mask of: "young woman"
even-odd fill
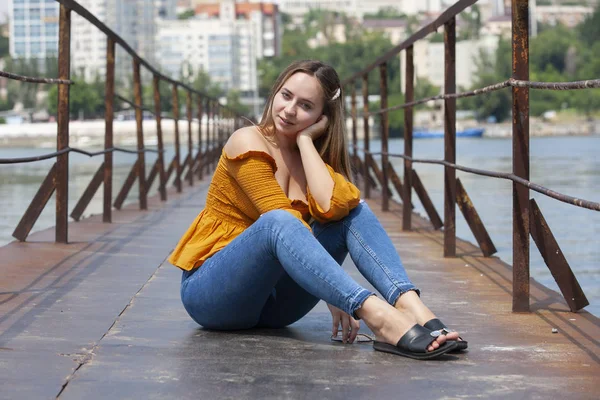
[[[467,348],[456,332],[449,331],[420,300],[419,291],[410,281],[391,241],[366,203],[360,201],[360,192],[349,180],[350,172],[345,130],[342,91],[338,75],[333,68],[320,61],[297,61],[283,71],[275,84],[259,125],[240,129],[233,133],[225,145],[209,188],[206,205],[181,239],[169,261],[183,270],[181,296],[185,308],[194,321],[206,328],[220,330],[235,330],[259,327],[281,328],[293,323],[308,313],[320,299],[325,300],[333,317],[333,335],[337,335],[341,324],[343,342],[354,343],[362,319],[376,336],[374,349],[417,359],[435,358],[448,352]],[[348,253],[364,277],[381,293],[381,299],[351,279],[340,266]]]

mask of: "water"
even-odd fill
[[[593,201],[600,202],[600,137],[583,137],[532,138],[530,142],[531,162],[531,181],[561,193]],[[585,309],[600,316],[600,213],[566,204],[532,191],[531,196],[535,198],[591,304]],[[458,171],[457,175],[467,190],[498,251],[496,255],[508,263],[512,264],[512,182],[469,174]],[[0,242],[1,246],[13,240],[11,235],[54,161],[47,160],[30,164],[0,165]],[[457,139],[457,164],[501,172],[512,172],[512,139]],[[91,158],[72,153],[70,160],[69,208],[73,209],[104,157]],[[413,164],[438,211],[443,217],[443,167],[435,165]],[[114,153],[113,197],[117,194],[137,156],[133,154]],[[532,240],[531,243],[531,277],[554,289],[559,290]],[[415,140],[413,153],[416,158],[443,159],[443,139]],[[55,223],[55,205],[52,197],[32,231],[52,227]],[[49,149],[0,148],[0,158],[32,156],[47,153]],[[457,208],[457,234],[460,238],[477,243]],[[102,189],[100,187],[83,216],[102,213]],[[390,142],[390,152],[403,153],[403,140],[397,139]],[[146,153],[146,164],[148,171],[156,158],[156,153]],[[133,186],[127,201],[132,202],[137,200],[137,186]],[[398,173],[403,172],[401,159],[391,159]],[[418,199],[413,195],[416,211],[426,215]],[[173,147],[166,148],[165,161],[173,158]],[[379,149],[380,143],[372,140],[372,149]],[[155,181],[150,194],[156,193],[158,185]]]
[[[530,138],[530,180],[560,193],[596,202],[600,202],[600,136],[585,137],[556,137]],[[600,212],[569,205],[530,190],[531,197],[535,199],[591,305],[585,309],[600,316]],[[495,255],[512,265],[512,182],[457,171],[457,176],[467,191],[498,251]],[[512,172],[512,138],[466,138],[457,140],[457,164],[470,167],[508,173]],[[443,166],[427,164],[413,164],[440,215],[443,220]],[[545,285],[560,291],[534,243],[531,239],[530,254],[531,276]],[[444,159],[444,139],[428,139],[413,141],[413,157],[428,159]],[[457,206],[456,229],[457,236],[473,243],[477,243]],[[389,148],[391,153],[404,153],[403,139],[390,140]],[[423,215],[427,215],[414,191],[412,199],[416,211]],[[403,173],[403,161],[399,158],[391,158],[398,175]],[[371,141],[371,149],[380,149],[380,141]]]

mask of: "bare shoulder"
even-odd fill
[[[224,147],[225,152],[227,156],[233,158],[249,151],[262,151],[269,153],[266,143],[266,141],[256,126],[250,126],[248,127],[244,127],[237,130],[231,135]]]

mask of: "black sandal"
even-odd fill
[[[401,338],[395,346],[390,344],[375,340],[373,346],[375,350],[386,352],[418,360],[424,360],[436,358],[451,351],[456,349],[457,341],[449,341],[442,344],[439,348],[429,352],[426,348],[442,333],[439,331],[433,331],[415,323]]]
[[[444,323],[439,320],[438,318],[434,318],[429,321],[422,326],[430,330],[438,330],[445,334],[453,332],[453,331],[446,327]],[[456,342],[457,346],[454,352],[459,352],[468,349],[468,342],[459,337],[458,340],[450,340],[448,341]]]

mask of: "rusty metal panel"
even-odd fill
[[[529,312],[530,283],[529,228],[529,188],[513,183],[513,312]],[[529,144],[529,89],[525,87],[516,87],[512,86],[512,136],[513,174],[529,181],[530,173]],[[528,0],[512,0],[512,79],[529,80],[529,39],[528,23],[529,19]]]
[[[456,169],[446,166],[444,168],[444,257],[456,257]],[[456,34],[455,30],[456,22],[456,18],[452,17],[445,25],[444,34],[445,56],[444,54],[445,72],[444,94],[456,93]],[[444,99],[444,161],[454,164],[456,161],[456,99],[452,98]]]
[[[189,180],[189,185],[192,186],[193,184],[193,173],[191,173],[195,160],[193,156],[192,128],[192,97],[190,91],[186,91],[186,109],[187,113],[188,133],[188,151],[189,169],[190,173],[185,177]]]
[[[412,190],[411,192],[412,184],[412,162],[409,158],[412,158],[413,152],[413,107],[408,107],[404,109],[404,154],[407,158],[404,159],[404,192],[402,197],[404,205],[411,204]],[[406,49],[406,61],[405,102],[412,102],[414,99],[414,50],[412,45]],[[412,209],[409,207],[403,207],[403,215],[402,222],[404,231],[410,231],[412,223]]]
[[[143,123],[142,94],[140,69],[140,65],[139,61],[134,59],[133,62],[134,93],[136,125],[137,129],[137,149],[144,150]],[[138,171],[137,176],[138,180],[139,204],[140,210],[147,210],[147,200],[145,170],[145,152],[139,151],[138,154],[138,163],[137,161]]]
[[[388,113],[384,112],[381,116],[381,136],[382,166],[388,164],[388,147],[389,125]],[[382,63],[379,68],[380,74],[380,108],[388,108],[387,67],[387,63]],[[389,198],[391,195],[391,190],[389,189],[388,182],[387,168],[382,168],[381,173],[382,178],[381,182],[382,188],[382,211],[389,211]]]
[[[99,188],[103,181],[104,173],[104,163],[102,163],[92,178],[90,182],[76,205],[70,215],[75,221],[79,221],[83,213],[96,192]]]
[[[391,193],[391,190],[388,185],[384,185],[386,183],[384,179],[383,172],[379,167],[374,158],[370,154],[366,156],[367,164],[367,166],[372,169],[375,175],[381,186],[382,187],[386,186],[389,193]],[[382,211],[388,211],[383,209],[382,207]]]
[[[413,168],[412,173],[412,178],[411,182],[415,191],[424,207],[429,217],[429,219],[433,226],[436,230],[440,229],[443,225],[443,223],[429,196],[416,171]]]
[[[400,198],[401,200],[404,192],[403,185],[400,178],[396,172],[392,164],[388,161],[387,168],[388,166],[388,173],[395,188]],[[411,203],[411,209],[414,209],[412,202]]]
[[[162,131],[161,105],[160,102],[160,79],[157,75],[153,75],[153,95],[157,133],[158,154],[157,163],[158,163],[156,167],[159,175],[159,191],[161,200],[166,202],[167,196],[164,161],[164,147]]]
[[[149,192],[153,183],[154,180],[158,174],[160,162],[158,158],[153,165],[151,169],[148,177],[146,181],[146,192]]]
[[[377,184],[375,180],[371,175],[369,171],[368,166],[365,166],[362,160],[359,156],[355,156],[353,163],[358,167],[356,168],[365,179],[364,172],[366,168],[368,174],[366,178],[368,182],[372,188],[376,188]]]
[[[530,199],[530,233],[551,273],[559,287],[571,311],[575,312],[590,304],[579,284],[553,234],[542,213],[534,199]]]
[[[497,252],[497,251],[487,231],[466,191],[459,178],[456,178],[456,187],[457,191],[456,196],[456,201],[460,210],[461,211],[480,247],[484,256],[489,257]]]
[[[57,163],[54,163],[30,204],[13,233],[12,236],[21,241],[25,241],[29,233],[45,207],[48,201],[54,192],[55,188],[55,179],[57,168]]]
[[[127,196],[137,177],[139,169],[138,164],[139,158],[134,164],[124,183],[113,204],[116,209],[121,209],[122,206]]]
[[[363,118],[364,140],[365,162],[363,165],[363,175],[365,178],[364,184],[363,191],[364,198],[370,198],[370,186],[368,181],[369,171],[369,165],[366,161],[369,153],[370,148],[369,137],[369,113],[368,90],[368,74],[362,77],[362,84],[363,106]]]
[[[115,63],[115,43],[113,39],[107,37],[107,51],[106,70],[105,93],[105,132],[104,149],[107,150],[113,148],[113,131],[114,109]],[[113,151],[108,151],[104,154],[103,199],[103,222],[108,223],[112,222],[112,185],[113,163]]]
[[[175,155],[169,164],[168,168],[165,174],[165,184],[168,182],[175,168],[176,164],[176,157]]]
[[[68,243],[68,191],[69,169],[69,154],[65,153],[57,156],[55,179],[54,187],[56,191],[56,212],[55,241],[58,243]],[[58,78],[64,80],[70,80],[70,51],[71,11],[65,6],[60,4],[59,27]],[[58,92],[57,119],[57,151],[69,148],[70,93],[70,85],[58,85]]]

